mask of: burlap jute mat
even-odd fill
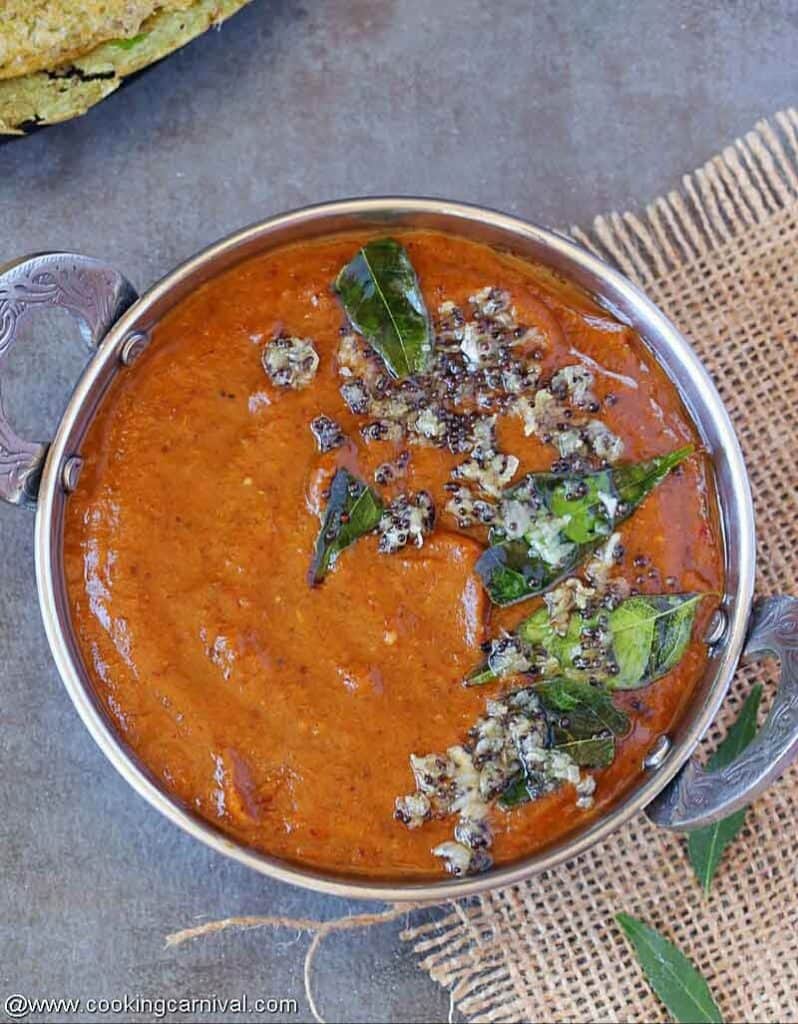
[[[435,921],[404,932],[431,976],[452,991],[453,1004],[473,1021],[668,1021],[612,921],[622,909],[645,919],[673,938],[704,972],[727,1021],[780,1022],[798,1021],[798,770],[795,766],[749,811],[746,828],[726,854],[708,897],[704,896],[686,859],[684,839],[656,829],[641,816],[581,858],[518,885],[445,907]],[[597,219],[588,233],[574,230],[576,237],[637,281],[685,333],[713,375],[744,447],[756,503],[760,594],[795,592],[798,561],[798,508],[795,501],[798,380],[798,114],[793,108],[765,121],[682,182],[682,188],[650,204],[643,215],[614,213]],[[772,693],[774,667],[740,670],[712,745],[758,676]]]

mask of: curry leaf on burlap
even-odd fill
[[[629,941],[646,976],[653,989],[679,1024],[722,1024],[722,1017],[705,979],[681,950],[650,926],[626,913],[618,913],[615,919]]]
[[[688,835],[687,846],[689,859],[705,892],[709,893],[712,881],[725,849],[743,827],[748,808],[744,808],[710,826],[693,831]],[[755,737],[757,729],[757,714],[762,694],[762,684],[756,684],[750,692],[737,719],[730,728],[727,735],[707,764],[708,770],[717,770],[725,767],[735,759]]]

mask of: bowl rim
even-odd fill
[[[216,241],[176,267],[145,292],[108,332],[75,388],[52,443],[42,475],[36,518],[35,554],[37,585],[45,630],[56,666],[72,701],[96,743],[127,782],[157,810],[196,839],[264,875],[327,894],[388,902],[452,900],[518,882],[580,855],[641,811],[678,773],[717,713],[743,646],[753,596],[755,567],[755,542],[753,504],[742,453],[728,414],[705,368],[680,332],[641,290],[616,269],[563,234],[485,207],[435,198],[381,196],[320,203],[264,219]],[[380,221],[427,216],[449,220],[453,236],[467,223],[486,225],[508,239],[537,244],[571,267],[577,267],[598,280],[646,326],[679,361],[713,423],[731,487],[730,505],[734,516],[736,583],[723,640],[717,644],[715,679],[702,706],[695,711],[665,761],[630,787],[624,795],[585,829],[566,836],[524,858],[477,876],[462,879],[420,880],[382,879],[322,871],[264,854],[237,842],[164,792],[143,764],[127,749],[80,670],[80,655],[64,600],[61,564],[64,495],[60,470],[90,420],[111,377],[117,372],[120,346],[133,330],[141,330],[157,305],[193,290],[192,280],[215,265],[214,277],[233,263],[269,248],[269,238],[284,231],[343,218],[352,220],[352,230]],[[726,516],[720,516],[726,546]],[[683,387],[668,374],[684,399]],[[616,304],[604,303],[617,316]]]

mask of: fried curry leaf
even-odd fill
[[[566,754],[580,767],[597,769],[607,767],[613,762],[616,750],[616,738],[627,734],[631,726],[628,716],[614,705],[610,694],[605,690],[587,683],[558,678],[536,686],[535,691],[540,698],[547,717],[550,748]],[[515,776],[499,798],[499,805],[506,810],[535,798],[539,793],[539,780],[522,771]]]
[[[743,826],[747,808],[743,808],[728,817],[712,825],[691,832],[688,837],[688,856],[705,893],[709,892],[712,881],[726,847],[736,836]],[[755,737],[757,730],[757,715],[763,689],[761,684],[756,684],[749,694],[736,720],[730,728],[725,738],[707,764],[708,770],[717,770],[725,767],[741,753]]]
[[[611,690],[624,690],[640,688],[659,678],[676,666],[683,656],[691,637],[697,606],[704,595],[697,594],[635,596],[624,600],[614,610],[587,617],[575,612],[570,616],[566,632],[562,635],[555,630],[544,605],[517,626],[516,636],[542,654],[536,669],[546,677],[560,676],[565,680],[600,680]],[[489,665],[484,663],[472,671],[464,682],[468,686],[483,685],[499,677]]]
[[[540,662],[533,665],[532,674],[547,677],[563,674],[575,675],[577,673],[566,671],[572,666],[574,654],[579,648],[580,638],[584,620],[578,615],[571,615],[565,635],[557,634],[550,621],[547,608],[542,605],[530,618],[522,622],[516,629],[516,635],[527,644],[531,644],[543,656]],[[464,684],[468,687],[483,685],[507,674],[491,668],[491,656],[485,661],[474,669],[464,678]],[[577,677],[581,678],[585,673],[580,673]]]
[[[416,274],[404,247],[390,237],[369,241],[339,273],[334,286],[355,329],[362,334],[379,354],[392,376],[400,378],[424,371],[427,367],[431,351],[430,325],[427,311]]]
[[[637,596],[628,598],[609,614],[608,619],[612,653],[618,672],[607,679],[607,685],[612,689],[626,690],[638,688],[664,675],[680,661],[690,640],[698,602],[706,595],[700,594]]]
[[[673,944],[654,929],[637,919],[625,913],[618,913],[616,920],[632,946],[645,975],[656,995],[660,998],[675,1021],[685,1024],[723,1024],[723,1019],[706,981],[687,957]]]
[[[526,778],[523,772],[519,772],[513,779],[498,799],[499,806],[504,810],[508,810],[514,807],[530,801],[531,797],[527,784]]]
[[[556,672],[567,676],[581,678],[583,674],[574,667],[574,658],[579,650],[582,631],[592,620],[586,619],[576,612],[569,617],[567,631],[562,635],[555,630],[550,618],[547,607],[543,605],[532,615],[520,623],[517,629],[518,635],[525,641],[538,647],[542,647],[550,658],[554,659],[557,665]]]
[[[566,568],[547,566],[541,559],[532,558],[529,553],[529,546],[523,540],[495,541],[499,534],[491,531],[491,546],[482,554],[475,567],[493,603],[502,606],[515,604],[547,589],[575,566],[573,560]]]
[[[581,767],[593,768],[595,769],[608,767],[613,762],[615,755],[615,740],[613,736],[602,736],[583,739],[564,739],[556,743],[556,749],[569,755],[574,762]]]
[[[693,446],[689,445],[671,453],[638,463],[580,475],[530,474],[504,494],[504,499],[518,502],[529,513],[529,524],[520,538],[508,538],[501,526],[493,527],[490,536],[491,545],[478,561],[476,568],[493,603],[500,605],[509,605],[544,592],[578,566],[593,549],[627,518],[668,473],[693,452]]]
[[[341,552],[365,534],[375,529],[380,519],[383,509],[382,501],[369,487],[345,469],[339,468],[333,477],[329,497],[316,543],[310,571],[310,582],[315,585],[322,580]]]
[[[615,736],[621,737],[627,734],[630,728],[630,721],[625,712],[615,706],[611,695],[602,687],[563,678],[557,678],[538,685],[536,690],[548,711],[559,713],[557,727],[569,732],[576,739],[587,739],[606,731]]]
[[[587,683],[559,678],[539,685],[536,689],[546,709],[555,748],[569,755],[580,767],[601,768],[609,766],[615,758],[615,737],[625,735],[630,730],[630,720],[623,711],[615,707],[611,695],[604,689]]]

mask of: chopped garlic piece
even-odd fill
[[[518,469],[519,461],[515,456],[502,453],[491,453],[486,456],[478,453],[456,467],[452,474],[457,479],[465,479],[478,484],[485,492],[494,497],[499,497]]]
[[[319,364],[319,358],[312,341],[308,339],[281,335],[268,342],[262,356],[262,364],[274,386],[298,390],[307,387],[315,377]]]
[[[409,543],[413,543],[417,547],[422,547],[425,536],[431,532],[434,526],[435,510],[432,498],[426,491],[420,491],[413,495],[402,494],[392,501],[384,510],[377,526],[380,537],[378,548],[381,553],[394,553]]]
[[[538,556],[549,566],[557,566],[563,564],[573,551],[574,543],[562,536],[562,530],[570,522],[571,516],[565,515],[560,517],[550,516],[539,516],[534,522],[531,529],[525,534],[525,539],[529,545],[530,553]]]

